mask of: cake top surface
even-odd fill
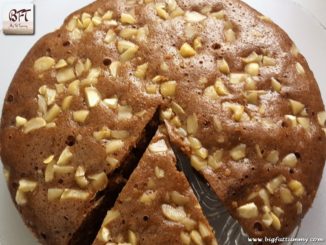
[[[286,34],[270,20],[240,1],[200,0],[135,1],[99,0],[69,16],[60,29],[42,38],[32,49],[22,63],[13,80],[5,101],[1,126],[1,154],[10,190],[26,222],[45,244],[67,243],[89,213],[98,205],[96,195],[117,182],[117,173],[123,169],[132,149],[142,139],[144,130],[159,109],[162,122],[167,125],[171,140],[189,156],[192,166],[204,176],[218,196],[250,236],[285,236],[291,232],[311,205],[317,190],[324,166],[326,145],[325,128],[326,114],[317,84],[304,58]]]

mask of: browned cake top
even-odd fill
[[[216,244],[215,236],[211,228],[203,214],[200,206],[184,174],[177,170],[175,157],[166,137],[160,129],[151,142],[139,164],[131,176],[128,182],[120,194],[113,208],[108,212],[94,245],[108,244],[128,243],[132,245],[140,244],[147,245],[158,244],[156,245],[171,244],[207,244],[211,245]]]
[[[161,105],[161,119],[165,121],[172,139],[191,159],[192,166],[205,176],[213,189],[250,236],[274,236],[289,235],[311,205],[317,190],[324,166],[326,147],[325,127],[326,115],[317,84],[305,60],[285,33],[268,19],[238,0],[169,0],[163,1],[137,0],[100,0],[68,17],[61,29],[42,38],[32,49],[22,63],[15,76],[8,92],[4,107],[1,128],[1,153],[10,190],[26,222],[45,244],[67,244],[86,216],[97,204],[96,194],[112,184],[114,173],[122,168],[131,150],[142,137],[142,133],[157,109]]]

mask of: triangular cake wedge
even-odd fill
[[[95,241],[92,245],[111,244],[158,244],[217,244],[214,234],[207,220],[204,216],[200,206],[186,178],[183,173],[178,171],[176,167],[176,159],[166,137],[163,133],[164,129],[160,128],[126,185],[120,194],[113,208],[109,210]]]

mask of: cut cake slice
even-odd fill
[[[131,176],[128,182],[120,194],[113,208],[109,210],[100,230],[93,245],[108,244],[140,244],[144,245],[149,244],[195,244],[199,245],[204,244],[216,245],[217,243],[213,230],[206,219],[198,202],[184,174],[176,169],[176,158],[172,150],[164,133],[165,129],[161,127],[156,134],[141,160],[138,166]]]

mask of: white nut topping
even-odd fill
[[[169,149],[168,148],[164,139],[162,139],[158,141],[149,145],[149,149],[152,153],[156,153],[165,152]]]
[[[220,97],[219,96],[216,91],[214,87],[215,86],[209,86],[204,90],[204,94],[203,95],[208,98],[215,100],[216,100]]]
[[[187,11],[185,14],[185,19],[187,22],[194,23],[199,22],[207,18],[203,15],[197,12],[193,11],[189,12]]]
[[[223,150],[218,150],[214,152],[212,156],[211,154],[208,158],[208,165],[214,170],[215,170],[221,167],[222,166],[222,162],[223,154],[224,153]]]
[[[273,221],[273,219],[270,213],[268,212],[269,213],[265,213],[262,218],[262,221],[265,226],[270,227],[272,225]]]
[[[73,156],[72,152],[71,152],[69,147],[67,146],[62,152],[57,162],[58,165],[67,165],[69,163]]]
[[[53,105],[49,111],[45,114],[44,118],[48,123],[53,121],[62,111],[60,107],[56,104],[54,105]]]
[[[68,96],[64,98],[61,106],[63,108],[61,109],[65,111],[69,109],[73,100],[73,96]]]
[[[204,245],[204,242],[199,232],[195,230],[193,230],[192,232],[191,230],[190,236],[193,242],[197,245]]]
[[[286,122],[287,121],[288,121],[291,127],[295,127],[299,124],[297,122],[297,117],[292,115],[285,115]]]
[[[255,203],[252,202],[241,206],[237,208],[238,215],[242,218],[246,219],[250,219],[255,218],[258,216],[258,209]]]
[[[308,118],[302,117],[298,117],[297,120],[298,122],[303,128],[308,129],[309,129],[310,125],[310,119]]]
[[[245,58],[242,58],[243,62],[247,64],[252,63],[261,63],[263,58],[262,55],[258,55],[256,52],[252,52],[250,55]]]
[[[172,116],[174,115],[172,110],[173,109],[169,108],[165,110],[161,110],[160,114],[160,118],[163,120],[171,120]]]
[[[185,112],[183,108],[177,103],[173,101],[171,104],[171,109],[172,107],[173,112],[179,115],[185,115]]]
[[[266,160],[267,161],[273,164],[276,164],[279,160],[279,152],[275,150],[272,151],[267,155]]]
[[[176,89],[177,84],[176,81],[167,81],[169,82],[162,83],[160,87],[160,93],[164,96],[166,97],[173,96],[175,95]]]
[[[284,210],[282,208],[275,206],[273,206],[272,209],[274,214],[279,217],[283,215],[284,214]]]
[[[326,113],[324,110],[323,112],[319,112],[317,115],[318,123],[319,121],[320,126],[324,127],[325,126],[326,118]]]
[[[114,139],[124,139],[128,138],[130,134],[129,133],[128,131],[124,130],[112,130],[111,133],[111,137]]]
[[[59,70],[56,75],[56,78],[59,83],[64,83],[71,80],[75,79],[76,75],[75,77],[74,69],[71,67],[67,67],[69,68],[64,68]]]
[[[85,176],[85,171],[84,167],[80,166],[76,169],[75,178],[75,180],[78,185],[82,188],[85,188],[89,183],[86,177]]]
[[[107,33],[105,37],[104,42],[108,44],[116,40],[116,36],[117,37],[115,33],[111,28]]]
[[[157,166],[156,166],[154,171],[155,173],[155,175],[158,179],[163,178],[164,178],[165,174],[165,171]]]
[[[291,153],[284,157],[281,163],[281,165],[284,165],[290,167],[295,167],[298,161],[298,160],[295,154],[293,153]]]
[[[133,116],[132,111],[132,107],[128,106],[118,106],[118,120],[128,120],[132,118]]]
[[[120,59],[122,62],[126,62],[134,58],[139,49],[139,46],[135,46],[133,47],[132,47],[127,50],[122,54],[121,53]]]
[[[155,7],[157,15],[163,19],[166,20],[170,18],[169,14],[166,10],[165,8],[165,4],[163,3],[157,3]]]
[[[283,176],[281,175],[273,179],[269,182],[266,185],[266,189],[272,194],[274,194],[276,190],[280,187],[280,185],[286,181],[286,178]]]
[[[144,64],[137,66],[137,69],[135,73],[135,76],[138,78],[144,79],[145,78],[148,67],[148,63],[144,63]]]
[[[65,189],[62,194],[60,200],[87,200],[90,195],[88,192],[79,190],[71,189]]]
[[[87,110],[80,110],[78,111],[74,111],[73,113],[73,117],[74,121],[78,122],[79,123],[84,123],[86,120],[90,112]]]
[[[119,36],[125,39],[128,39],[135,38],[136,34],[137,36],[138,30],[139,29],[133,28],[125,28],[121,30],[119,34]]]
[[[264,189],[259,190],[258,194],[259,196],[263,201],[265,206],[270,207],[270,200],[268,192],[267,193],[266,189],[262,188]]]
[[[55,60],[53,58],[46,56],[45,56],[38,59],[34,62],[34,70],[37,72],[43,72],[48,70],[52,68],[55,64]]]
[[[270,214],[273,220],[272,225],[274,229],[279,230],[281,229],[281,223],[278,217],[272,212]]]
[[[28,180],[26,179],[22,179],[19,181],[19,185],[18,189],[21,191],[26,193],[27,192],[33,192],[37,186],[37,182]]]
[[[45,178],[45,182],[47,183],[53,181],[54,177],[54,162],[51,162],[47,164],[44,174]]]
[[[225,74],[229,74],[230,73],[230,69],[228,64],[226,60],[225,59],[221,59],[223,60],[218,61],[218,65],[219,71]]]
[[[230,151],[230,155],[233,160],[238,161],[246,157],[246,146],[245,144],[241,144],[235,147]]]
[[[99,16],[93,16],[92,19],[92,21],[95,26],[99,26],[102,22],[102,18]]]
[[[199,226],[198,224],[200,235],[201,233],[201,237],[206,238],[206,237],[210,237],[211,236],[211,232],[209,228],[208,228],[206,224],[204,224],[201,222],[199,222]]]
[[[302,197],[304,195],[305,191],[305,189],[301,182],[300,182],[296,180],[291,180],[288,184],[288,186],[291,190],[295,196],[300,197]]]
[[[167,204],[163,204],[161,207],[163,214],[166,218],[172,221],[179,222],[180,222],[187,217],[185,212],[183,208],[179,207],[178,208],[174,208],[173,206]]]
[[[202,147],[199,149],[195,150],[195,155],[201,158],[202,159],[207,159],[208,155],[208,150],[206,148]]]
[[[64,175],[73,173],[75,170],[76,169],[72,166],[64,166],[54,165],[53,168],[54,173],[60,175]]]
[[[52,201],[60,199],[60,198],[64,191],[64,189],[58,188],[49,188],[48,191],[47,195],[48,201]]]
[[[299,75],[301,75],[305,74],[305,71],[302,65],[298,62],[296,64],[296,69]]]
[[[91,184],[95,191],[100,191],[106,188],[108,183],[108,178],[105,172],[100,172],[100,173],[89,176],[87,177],[91,180]]]
[[[188,138],[190,145],[190,146],[193,150],[197,150],[201,148],[202,146],[201,142],[196,138],[191,136],[188,137]]]
[[[3,173],[6,181],[8,184],[10,177],[10,170],[8,168],[4,167],[3,169]]]
[[[121,140],[111,140],[106,143],[106,152],[107,154],[111,154],[116,152],[120,150],[124,147],[124,142]]]
[[[280,82],[274,78],[271,78],[271,84],[273,88],[276,92],[281,92],[282,86]]]
[[[187,122],[187,132],[191,135],[193,135],[197,133],[198,129],[198,119],[196,115],[197,114],[193,114],[189,116],[188,115]]]
[[[104,98],[103,103],[111,109],[117,109],[118,107],[118,98],[107,98],[109,99],[105,99]]]
[[[181,46],[180,51],[180,53],[182,57],[187,58],[191,57],[197,54],[196,50],[192,48],[190,44],[186,43],[185,43]]]
[[[250,75],[252,76],[256,76],[260,73],[259,72],[260,67],[258,63],[250,63],[246,65],[245,68],[245,72]]]
[[[225,18],[225,10],[221,10],[219,11],[210,13],[209,15],[214,18],[219,19],[221,20]],[[205,13],[205,8],[204,10],[205,6],[202,10],[202,13]],[[206,6],[209,7],[211,6]],[[208,9],[207,7],[207,9],[206,12]]]
[[[299,200],[296,204],[297,212],[298,215],[301,215],[303,211],[303,206],[301,202]]]
[[[289,102],[290,100],[290,104],[293,114],[296,115],[300,113],[304,110],[305,106],[305,105],[298,101],[290,99]]]
[[[195,155],[192,155],[191,158],[191,166],[197,170],[198,171],[200,171],[206,168],[208,164],[207,160],[202,159],[199,157]]]
[[[67,89],[68,93],[72,95],[79,96],[80,92],[80,80],[76,80],[72,82],[71,82],[68,87]]]
[[[121,17],[120,19],[121,23],[126,24],[135,24],[137,22],[135,18],[135,16],[134,18],[131,14],[127,13],[123,13],[122,12]]]
[[[187,196],[183,195],[180,193],[176,191],[172,191],[170,194],[171,199],[174,204],[181,206],[183,206],[189,202],[189,198]]]
[[[138,244],[138,240],[136,235],[133,231],[129,230],[128,233],[128,242],[132,245],[136,245]]]
[[[247,79],[249,75],[244,73],[231,73],[230,76],[230,81],[231,83],[235,83],[235,84],[243,82]]]
[[[45,96],[39,95],[38,96],[38,112],[40,112],[40,114],[44,115],[47,111],[47,103],[45,98],[43,97]]]
[[[147,191],[143,193],[141,197],[139,199],[140,202],[146,205],[151,205],[151,203],[155,200],[157,193],[156,191],[148,190]]]
[[[292,203],[294,200],[294,198],[291,192],[288,188],[284,187],[281,187],[280,189],[280,193],[281,201],[282,199],[283,203],[288,204]]]
[[[197,50],[201,48],[202,48],[203,44],[202,43],[202,38],[200,37],[196,37],[193,42],[193,46],[195,50]]]
[[[182,231],[180,234],[180,238],[183,244],[186,245],[190,245],[191,241],[191,238],[189,234],[185,232]]]
[[[100,102],[101,101],[101,97],[99,91],[94,87],[86,87],[85,90],[86,97],[88,106],[90,107],[94,107],[97,106]]]
[[[236,39],[236,34],[232,29],[228,29],[224,31],[224,34],[226,42],[234,42]]]
[[[111,237],[111,235],[109,229],[105,227],[102,227],[98,235],[97,234],[97,239],[101,241],[106,243],[107,241],[108,243]],[[109,242],[108,244],[110,244]]]
[[[96,84],[98,81],[98,77],[100,76],[101,72],[102,71],[98,68],[91,68],[86,78],[81,81],[81,85],[83,86],[92,85]]]
[[[19,181],[19,185],[16,193],[15,200],[17,204],[22,206],[26,204],[27,204],[28,199],[27,201],[26,193],[31,192],[33,192],[37,186],[37,182],[24,179],[22,179]]]
[[[262,62],[263,62],[263,66],[275,66],[276,64],[276,59],[266,56],[264,56]]]
[[[55,68],[58,69],[63,68],[67,66],[69,64],[63,59],[61,59],[56,63]]]
[[[26,133],[26,134],[38,129],[43,128],[45,127],[47,123],[46,122],[43,118],[38,117],[36,118],[31,119],[24,124],[23,128],[23,132]]]
[[[111,20],[113,17],[113,11],[111,10],[109,10],[105,13],[104,14],[102,17],[103,20]]]
[[[18,115],[15,119],[16,123],[16,127],[20,127],[24,126],[27,122],[27,119],[19,116]]]
[[[223,96],[229,95],[229,91],[228,90],[222,81],[223,80],[218,79],[218,81],[217,79],[214,85],[215,89],[218,94],[218,95]]]
[[[117,77],[118,75],[121,64],[121,62],[117,61],[113,61],[115,62],[112,62],[109,68],[110,70],[110,72],[113,77]]]
[[[104,220],[102,225],[105,226],[113,221],[119,217],[120,217],[120,212],[115,210],[109,210],[107,213],[107,214]]]

